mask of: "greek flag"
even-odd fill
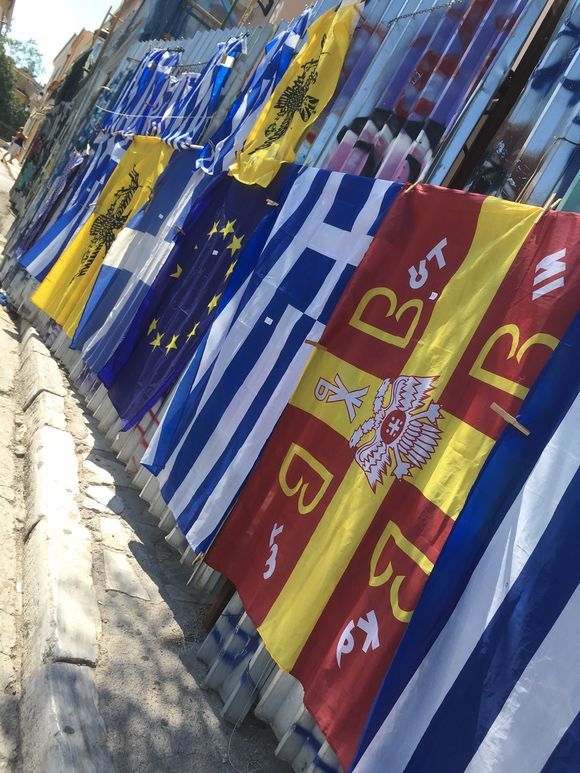
[[[266,47],[264,55],[246,87],[239,95],[222,124],[205,146],[198,161],[198,167],[208,174],[217,174],[227,169],[235,159],[236,151],[241,149],[259,114],[285,72],[300,41],[307,27],[312,8],[308,8],[286,29],[273,38]]]
[[[102,127],[104,131],[116,131],[121,120],[120,116],[129,112],[129,107],[137,98],[141,94],[145,92],[152,77],[158,61],[163,53],[164,49],[155,49],[147,53],[138,64],[137,67],[127,74],[125,81],[120,93],[115,102],[113,110],[106,116],[102,123]]]
[[[58,204],[64,200],[63,194],[68,187],[79,173],[81,166],[86,162],[86,156],[73,149],[62,171],[56,177],[48,189],[39,206],[32,221],[22,237],[19,246],[23,251],[33,244],[49,222],[55,211]]]
[[[337,301],[366,250],[401,185],[309,168],[299,175],[286,198],[254,270],[243,283],[232,284],[230,298],[204,339],[187,371],[177,385],[169,409],[142,463],[158,473],[163,497],[195,550],[205,549],[223,521],[293,391],[312,351],[304,340],[319,338]]]
[[[577,318],[527,397],[518,419],[532,433],[527,437],[508,425],[484,468],[446,544],[376,700],[357,755],[356,773],[382,773],[387,759],[389,772],[426,771],[433,773],[539,771],[580,771],[580,660],[577,653],[580,636],[580,519],[580,394],[580,322]]]
[[[127,225],[120,233],[106,256],[70,346],[75,349],[82,349],[84,360],[94,372],[99,372],[114,353],[131,326],[135,316],[151,285],[174,245],[174,239],[197,192],[198,183],[205,182],[203,173],[195,170],[196,150],[176,151],[156,184],[154,194],[150,201]]]
[[[37,240],[30,249],[19,258],[19,263],[33,276],[40,281],[46,276],[70,240],[91,215],[92,207],[110,175],[119,162],[130,141],[123,138],[101,135],[95,144],[93,157],[88,163],[83,176],[59,218]]]
[[[108,131],[138,134],[142,133],[147,117],[160,109],[164,102],[158,98],[163,94],[167,82],[171,75],[172,70],[180,61],[181,53],[159,49],[146,54],[134,73],[130,77],[129,81],[108,116],[103,123],[103,128]]]
[[[192,88],[183,94],[181,99],[171,106],[171,112],[165,112],[157,129],[159,134],[168,144],[177,149],[184,149],[198,143],[221,99],[223,90],[237,56],[245,50],[245,35],[240,35],[218,45],[215,53],[203,69],[198,78],[190,80]]]

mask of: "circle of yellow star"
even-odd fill
[[[187,340],[192,337],[195,336],[197,329],[198,328],[200,323],[198,321],[194,326],[190,332],[187,337]]]
[[[175,335],[173,335],[171,340],[169,344],[165,346],[166,351],[166,355],[169,351],[173,349],[177,349],[177,345],[176,344],[178,337],[179,339],[179,334]]]
[[[225,275],[225,277],[226,279],[230,277],[237,263],[237,261],[233,261],[230,265]]]
[[[213,236],[213,235],[218,233],[220,221],[219,220],[215,222],[214,223],[212,227],[212,228],[208,234],[209,237]]]
[[[235,221],[227,221],[226,225],[224,228],[220,229],[220,232],[223,236],[223,238],[226,238],[227,234],[234,233],[234,227],[233,227],[237,221],[238,220],[233,220]]]
[[[164,334],[158,332],[153,340],[149,342],[150,344],[154,349],[160,346],[161,346],[161,341],[164,335]]]
[[[158,322],[158,318],[152,320],[148,329],[147,334],[148,335],[150,335],[153,331],[157,329]]]
[[[242,241],[244,237],[242,236],[239,238],[234,235],[231,242],[226,249],[231,250],[232,257],[236,252],[240,250],[241,248]]]
[[[211,312],[218,304],[218,302],[221,296],[221,292],[220,294],[214,296],[208,305],[208,311]]]

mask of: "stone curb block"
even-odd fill
[[[29,435],[37,428],[48,426],[64,432],[66,428],[66,422],[64,412],[64,398],[45,391],[39,393],[25,411],[24,420],[26,425],[29,429]]]
[[[41,426],[33,433],[27,452],[28,471],[26,491],[27,499],[25,534],[29,534],[39,521],[44,518],[56,522],[80,523],[80,516],[75,499],[78,493],[78,465],[72,436],[68,433],[50,426]]]
[[[100,633],[100,617],[92,582],[91,535],[85,526],[50,522],[45,519],[38,524],[24,546],[24,573],[25,581],[23,605],[24,640],[23,653],[23,670],[25,682],[36,668],[45,663],[60,661],[95,666],[97,658],[97,638]]]
[[[66,771],[76,771],[84,773],[102,773],[113,770],[113,765],[105,744],[105,728],[97,709],[97,693],[92,670],[86,667],[62,663],[56,663],[38,668],[26,686],[21,703],[22,756],[24,773],[62,773]]]
[[[21,365],[20,374],[23,400],[22,409],[26,410],[40,392],[46,391],[58,396],[65,397],[66,393],[57,364],[53,359],[37,352],[31,352],[29,356],[24,358]]]
[[[110,771],[114,768],[105,743],[105,728],[98,711],[93,669],[97,659],[100,616],[92,581],[91,534],[82,524],[75,497],[78,493],[78,464],[72,435],[65,431],[64,399],[66,392],[58,366],[32,326],[23,322],[20,377],[26,425],[28,429],[26,502],[27,510],[23,564],[23,694],[20,711],[23,767],[24,773],[60,773],[64,771]]]

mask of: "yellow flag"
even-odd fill
[[[103,261],[118,233],[134,213],[145,204],[150,196],[154,183],[167,164],[173,152],[172,148],[157,137],[144,137],[137,136],[133,140],[99,196],[94,211],[64,251],[32,297],[32,302],[60,324],[68,335],[73,336]]]
[[[282,163],[292,163],[295,158],[295,149],[308,126],[316,120],[330,100],[335,90],[358,16],[356,4],[326,12],[308,28],[308,41],[276,88],[257,120],[236,160],[229,169],[229,173],[242,183],[260,185],[266,188],[277,174]]]

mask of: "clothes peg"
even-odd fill
[[[404,191],[405,194],[408,193],[416,187],[419,183],[419,181],[418,180],[413,183],[407,188]]]
[[[279,203],[270,199],[266,199],[266,204],[271,207],[278,207],[279,205]]]
[[[309,345],[321,351],[328,351],[326,347],[319,342],[308,339],[305,339],[305,344]]]
[[[495,402],[491,404],[491,409],[495,412],[507,422],[519,431],[526,436],[528,436],[532,433],[524,426],[514,417],[506,411],[500,406]]]

